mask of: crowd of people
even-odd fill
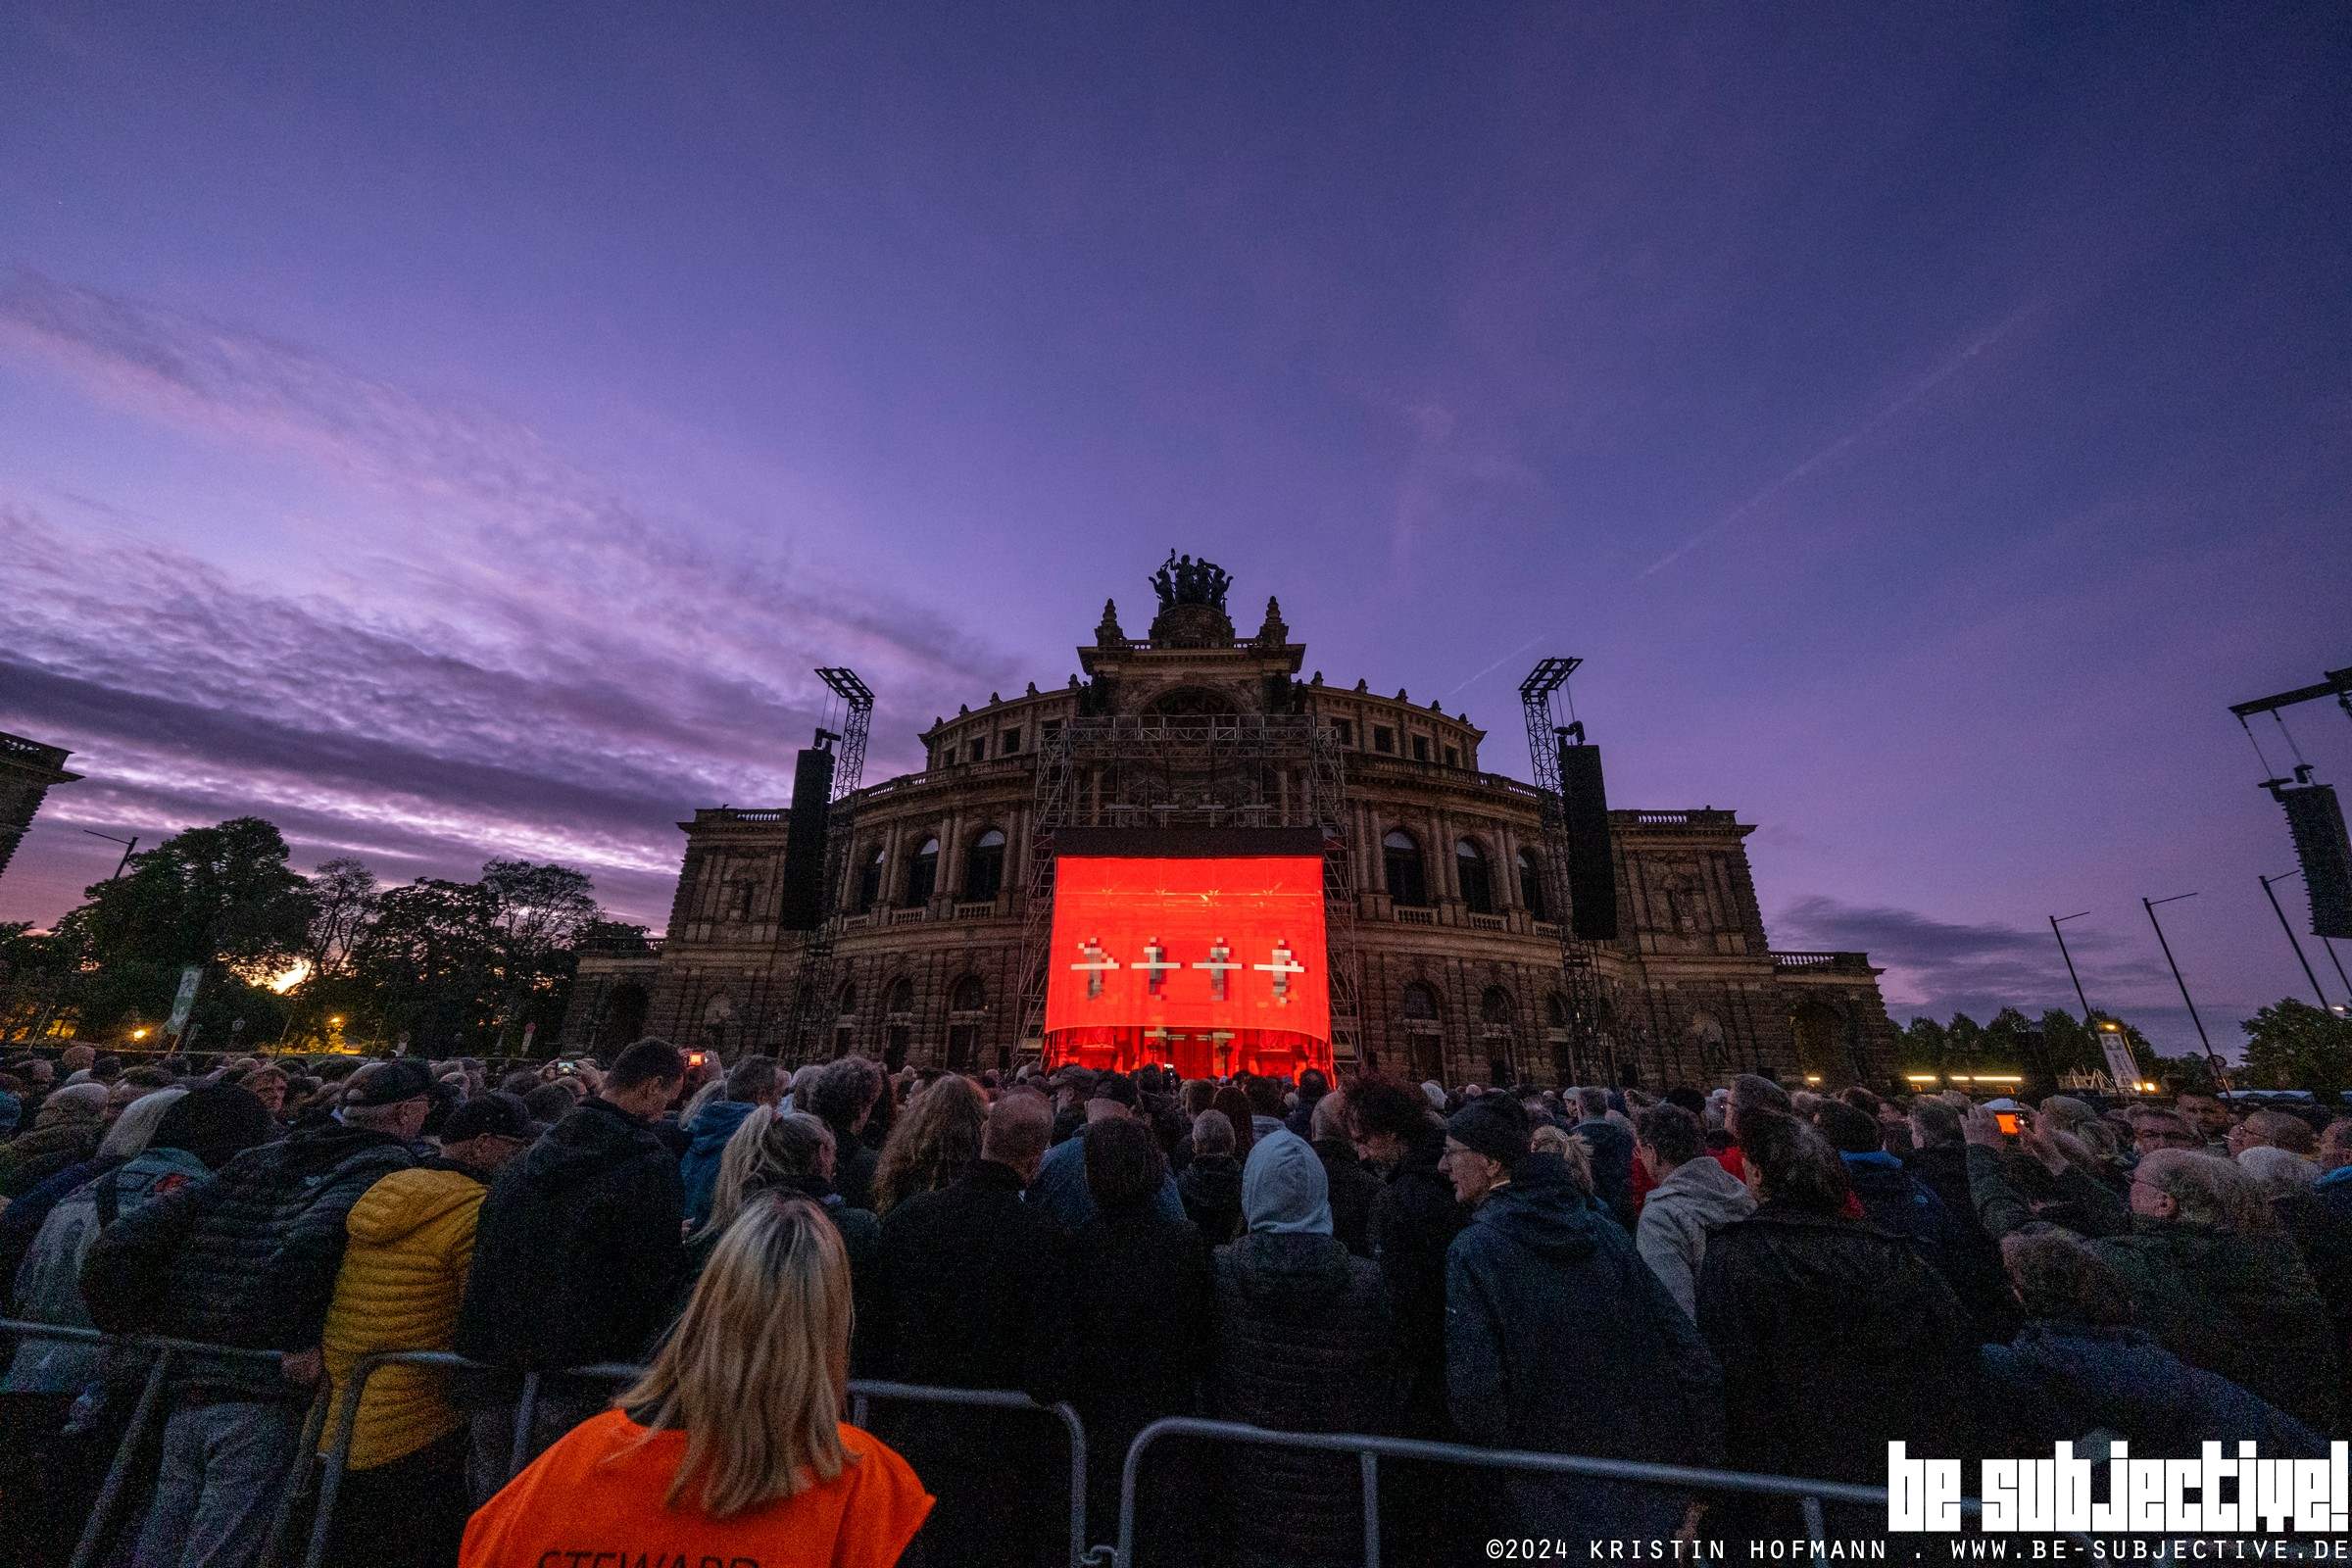
[[[485,1567],[550,1559],[1047,1563],[1066,1550],[1067,1439],[1047,1412],[882,1399],[863,1430],[844,1420],[850,1378],[1019,1393],[1075,1408],[1087,1432],[1093,1536],[1111,1537],[1126,1446],[1154,1418],[1197,1413],[1283,1431],[1380,1434],[1883,1486],[1889,1439],[1943,1458],[2035,1452],[2098,1430],[2150,1456],[2251,1437],[2272,1456],[2320,1456],[2344,1424],[2352,1287],[2352,1120],[2181,1094],[2173,1106],[1793,1092],[1764,1075],[1700,1090],[1445,1088],[1379,1077],[1180,1081],[1169,1071],[890,1072],[860,1055],[792,1069],[758,1054],[727,1064],[646,1039],[609,1065],[564,1060],[489,1076],[476,1061],[119,1061],[82,1048],[0,1068],[0,1272],[12,1318],[217,1345],[172,1363],[158,1431],[105,1560],[147,1568],[252,1568],[282,1512],[313,1399],[346,1390],[363,1356],[454,1349],[468,1368],[382,1367],[363,1387],[329,1546],[333,1562]],[[1359,1473],[1348,1454],[1181,1440],[1156,1445],[1140,1472],[1138,1540],[1144,1561],[1317,1564],[1362,1560]],[[1786,1538],[1791,1505],[1570,1476],[1385,1464],[1382,1533],[1396,1561],[1470,1561],[1486,1539]],[[147,1365],[127,1351],[24,1336],[0,1383],[0,1479],[24,1561],[64,1563],[122,1443]]]

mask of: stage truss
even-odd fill
[[[1271,827],[1311,828],[1322,834],[1333,1058],[1344,1069],[1361,1061],[1361,960],[1357,942],[1354,863],[1344,826],[1348,821],[1344,755],[1335,732],[1310,714],[1200,717],[1109,716],[1072,719],[1044,739],[1038,758],[1025,887],[1024,956],[1019,1049],[1025,1055],[1041,1054],[1051,941],[1056,833],[1080,826],[1132,829]]]

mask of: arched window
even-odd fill
[[[962,898],[970,901],[995,900],[1002,889],[1006,837],[1001,830],[991,827],[982,833],[974,842],[967,858]]]
[[[1465,907],[1472,913],[1489,914],[1495,912],[1492,872],[1485,851],[1476,841],[1464,837],[1455,846],[1457,875]]]
[[[903,906],[909,907],[920,906],[928,902],[936,891],[940,844],[936,836],[925,839],[908,865],[906,893]]]
[[[1426,983],[1416,981],[1405,984],[1402,993],[1401,1016],[1407,1023],[1424,1023],[1434,1026],[1439,1022],[1439,1003],[1436,992]]]
[[[1483,1024],[1507,1028],[1513,1021],[1515,1009],[1513,1000],[1506,989],[1499,987],[1490,987],[1483,993],[1481,1001],[1481,1019]]]
[[[1522,848],[1516,858],[1520,902],[1534,920],[1546,921],[1551,919],[1544,895],[1544,881],[1542,861],[1533,850]]]
[[[1570,1012],[1567,999],[1561,992],[1553,991],[1546,996],[1545,1013],[1548,1026],[1553,1029],[1564,1030],[1569,1026]]]
[[[956,1012],[977,1012],[985,1009],[985,985],[976,975],[965,975],[956,982],[951,995],[951,1010]]]
[[[1412,835],[1401,829],[1393,829],[1383,838],[1384,881],[1394,904],[1402,906],[1427,906],[1430,902],[1420,847]]]
[[[892,983],[886,995],[885,1012],[894,1015],[909,1014],[914,1010],[915,994],[911,979],[902,977]]]
[[[854,903],[857,912],[868,912],[881,902],[886,853],[884,847],[876,846],[859,872]]]
[[[837,1015],[843,1017],[854,1016],[857,1010],[858,991],[855,982],[843,985],[838,995]]]

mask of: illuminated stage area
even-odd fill
[[[1300,835],[1169,832],[1069,836],[1082,842],[1057,856],[1043,1049],[1045,1062],[1127,1069],[1146,1063],[1169,1064],[1186,1077],[1225,1076],[1239,1070],[1289,1076],[1307,1066],[1333,1069],[1322,858],[1296,852]],[[1231,853],[1252,838],[1268,853]],[[1117,841],[1136,853],[1093,853]]]

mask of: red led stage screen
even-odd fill
[[[1148,1061],[1170,1064],[1189,1077],[1220,1076],[1242,1069],[1290,1075],[1307,1064],[1331,1069],[1329,990],[1326,969],[1322,860],[1309,856],[1107,857],[1064,855],[1056,863],[1044,1050],[1047,1061],[1128,1068]]]

